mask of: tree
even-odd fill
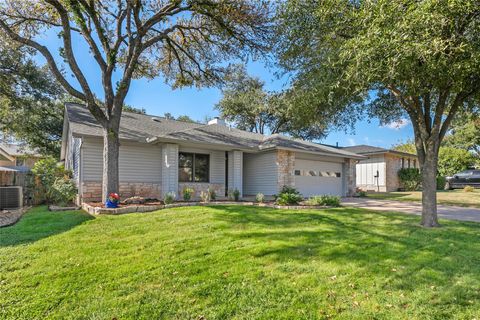
[[[222,99],[216,104],[216,109],[220,111],[222,117],[231,122],[239,129],[262,134],[273,134],[282,133],[291,135],[291,136],[308,140],[318,139],[324,137],[326,132],[326,126],[307,121],[296,112],[290,103],[288,94],[284,92],[267,92],[264,87],[265,83],[258,78],[249,76],[244,65],[234,65],[230,67],[230,71],[225,79],[225,84],[222,90]]]
[[[170,113],[166,112],[168,113],[164,113],[164,118],[170,120],[174,120],[193,123],[196,122],[187,115],[181,115],[176,118]]]
[[[59,157],[63,123],[63,107],[61,100],[65,98],[65,93],[47,69],[40,67],[30,58],[28,51],[9,48],[4,42],[0,40],[0,129],[5,136],[10,136],[15,140],[25,142],[32,148],[43,154]]]
[[[408,139],[404,142],[400,142],[392,146],[392,149],[398,151],[414,154],[416,154],[417,150],[416,149],[415,143],[413,139]]]
[[[358,113],[359,107],[387,122],[409,116],[413,126],[415,144],[422,174],[422,225],[426,227],[438,227],[436,199],[436,177],[440,144],[445,136],[453,119],[459,110],[478,106],[480,83],[480,7],[477,0],[454,1],[442,0],[408,1],[347,1],[343,0],[311,1],[289,0],[279,10],[280,25],[278,29],[277,50],[281,65],[288,71],[294,71],[293,88],[301,98],[300,109],[306,105],[316,106],[319,113],[332,109],[345,114]]]
[[[233,57],[243,57],[249,52],[259,53],[265,50],[270,21],[270,5],[265,1],[242,0],[232,1],[220,1],[208,0],[202,1],[180,0],[171,1],[139,0],[27,0],[23,1],[5,0],[0,3],[0,30],[14,42],[33,48],[45,58],[52,73],[69,94],[85,103],[86,107],[103,128],[103,197],[112,192],[118,192],[119,185],[118,164],[120,120],[124,104],[132,79],[142,77],[153,78],[161,75],[174,87],[215,85],[219,80],[223,71],[222,62]],[[62,43],[60,53],[77,83],[72,83],[62,70],[62,61],[56,60],[50,49],[38,41],[37,36],[47,29],[58,30]],[[77,61],[78,56],[90,54],[101,72],[102,96],[101,103]],[[90,51],[83,51],[71,43],[84,40]]]
[[[456,148],[467,150],[473,152],[480,160],[480,118],[476,114],[468,113],[460,113],[455,119],[452,124],[451,130],[446,136],[444,140],[444,145]]]

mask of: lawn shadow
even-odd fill
[[[480,274],[477,267],[480,262],[480,244],[477,240],[480,235],[480,223],[443,221],[444,227],[437,229],[425,229],[419,226],[419,217],[406,215],[400,213],[376,212],[353,208],[292,211],[268,209],[224,207],[218,210],[216,217],[231,224],[231,236],[242,241],[251,241],[257,243],[268,243],[272,245],[262,247],[252,255],[257,258],[266,258],[282,263],[294,260],[304,264],[310,263],[313,259],[334,263],[339,266],[352,265],[366,274],[374,274],[388,280],[391,287],[410,290],[424,286],[443,286],[456,278],[469,277],[480,285]],[[472,294],[465,295],[465,299],[480,299],[480,292],[468,291]],[[458,291],[463,284],[454,282],[449,289]]]
[[[94,218],[83,211],[68,211],[54,212],[48,211],[45,206],[40,206],[32,209],[25,213],[21,219],[14,225],[0,229],[0,247],[14,246],[24,244],[31,243],[47,237],[65,232],[85,222]]]

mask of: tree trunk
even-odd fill
[[[437,215],[437,183],[436,179],[437,175],[438,157],[438,148],[428,148],[425,156],[425,160],[421,168],[422,172],[422,216],[421,225],[424,227],[438,227],[439,225]]]
[[[102,199],[104,203],[110,193],[118,193],[119,189],[119,143],[118,128],[106,127],[108,128],[104,128],[104,138],[103,161]]]

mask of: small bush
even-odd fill
[[[403,187],[405,191],[414,191],[418,190],[419,187],[422,179],[420,171],[418,168],[403,168],[398,171],[398,176],[400,180],[400,182]]]
[[[233,192],[233,195],[234,201],[239,201],[240,197],[240,191],[237,189],[236,188]]]
[[[340,205],[340,197],[336,196],[324,195],[317,195],[309,198],[306,202],[308,205],[315,206],[324,206],[339,207]]]
[[[208,188],[207,192],[208,192],[210,196],[210,200],[215,201],[216,199],[216,193],[214,189]]]
[[[208,191],[201,191],[200,194],[200,198],[202,202],[207,203],[211,201],[211,193]]]
[[[183,199],[185,201],[190,201],[192,197],[193,194],[194,196],[195,191],[194,189],[189,187],[185,187],[182,191]]]
[[[65,170],[63,165],[59,164],[53,157],[46,157],[36,162],[32,170],[34,174],[40,181],[41,187],[46,200],[49,202],[54,201],[54,195],[55,191],[52,187],[57,179],[62,178],[68,179],[71,178],[71,172]]]
[[[176,193],[172,191],[167,193],[166,193],[164,197],[164,203],[167,204],[171,204],[175,202],[176,197]]]
[[[73,202],[77,194],[77,188],[73,180],[69,178],[62,177],[56,179],[52,186],[52,199],[54,203],[60,206],[64,206],[64,207]]]
[[[282,205],[295,205],[302,201],[303,197],[298,190],[297,190],[293,187],[287,186],[283,186],[279,194],[275,196],[275,197],[277,204]]]
[[[474,192],[475,188],[472,186],[465,186],[463,190],[465,192]]]
[[[367,192],[364,190],[360,188],[356,188],[355,195],[358,197],[365,197],[367,196]]]
[[[258,193],[255,198],[256,200],[256,202],[261,203],[263,203],[265,199],[265,197],[263,193]]]
[[[446,182],[446,178],[442,176],[438,176],[436,181],[437,190],[444,190],[445,188]]]

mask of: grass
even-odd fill
[[[468,207],[480,207],[480,189],[476,189],[472,192],[466,192],[461,189],[457,189],[453,190],[437,191],[437,202],[441,204]],[[367,197],[375,199],[383,199],[403,201],[413,201],[417,202],[421,201],[422,197],[421,191],[410,191],[408,192],[400,192],[378,193],[368,193]]]
[[[16,225],[0,229],[0,318],[7,319],[316,319],[472,319],[480,317],[480,224],[463,222],[443,221],[443,228],[431,230],[418,227],[418,217],[392,213],[382,213],[350,208],[293,211],[254,207],[222,206],[177,208],[150,213],[92,218],[81,212],[50,213],[43,206],[32,210]]]

